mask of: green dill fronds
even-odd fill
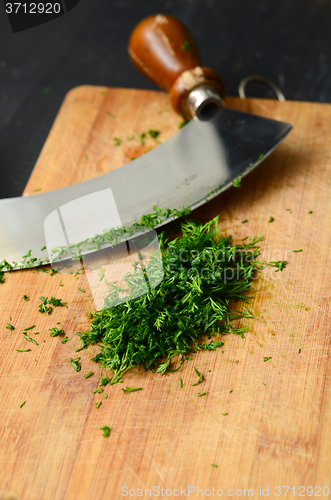
[[[179,382],[180,388],[183,388],[184,384],[183,383],[182,378],[179,378]]]
[[[266,362],[271,359],[273,358],[269,356],[270,357],[263,357],[264,362]]]
[[[210,465],[215,468],[218,468],[218,465],[213,463],[210,464]]]
[[[33,339],[26,334],[24,333],[22,333],[22,336],[28,341],[38,346],[39,344]]]
[[[71,358],[70,360],[70,364],[72,365],[76,372],[80,372],[81,368],[80,362],[79,362],[81,358],[79,357],[74,359]]]
[[[50,336],[53,337],[54,337],[64,334],[64,333],[63,329],[59,329],[58,327],[54,327],[54,328],[49,329],[50,333]]]
[[[111,428],[110,427],[105,425],[106,426],[100,426],[99,429],[103,431],[103,437],[109,437],[111,430]]]
[[[123,142],[122,139],[121,139],[117,137],[112,138],[114,139],[114,146],[120,146],[122,143]]]
[[[198,397],[201,397],[208,394],[207,393],[206,391],[204,392],[202,392],[198,393]]]
[[[301,249],[297,250],[293,250],[292,252],[294,253],[298,253],[304,251]]]
[[[102,404],[102,402],[96,402],[95,405],[96,408],[98,409]]]
[[[12,330],[11,331],[15,330],[15,328],[12,324],[8,323],[7,322],[6,329]]]
[[[23,329],[24,332],[34,329],[36,326],[35,324],[31,326]]]
[[[148,132],[150,136],[154,139],[158,139],[156,138],[160,135],[160,131],[155,130],[151,129]]]
[[[16,349],[17,352],[29,352],[32,350],[30,349]]]
[[[270,216],[269,221],[267,222],[272,223],[274,221],[274,217]]]
[[[122,388],[123,393],[126,393],[140,391],[144,389],[140,387],[139,388],[131,387],[130,387],[124,387],[126,388]]]
[[[283,271],[281,270],[285,269],[285,268],[288,263],[287,261],[272,261],[267,264],[273,267],[275,267],[278,269],[274,272]]]
[[[237,188],[240,188],[241,186],[241,179],[243,178],[239,177],[233,181],[233,186]]]
[[[194,386],[195,386],[201,383],[204,379],[203,375],[198,371],[196,367],[194,367],[194,370],[196,374],[199,378],[197,382],[191,385]]]
[[[91,376],[95,373],[91,371],[87,373],[84,375],[84,378],[87,379],[91,377]]]
[[[26,295],[24,295],[23,298],[23,300],[28,301],[30,301],[30,298]]]
[[[21,408],[26,404],[26,401],[25,401],[18,407]]]
[[[69,337],[65,336],[61,342],[63,344],[65,344],[69,339]]]

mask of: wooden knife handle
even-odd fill
[[[134,28],[129,41],[128,50],[131,60],[135,67],[158,86],[170,92],[170,100],[174,110],[189,119],[193,116],[205,120],[214,115],[222,107],[221,98],[224,98],[224,85],[222,77],[213,69],[201,66],[197,48],[191,35],[185,27],[175,18],[168,15],[159,14],[145,18]]]

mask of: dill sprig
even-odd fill
[[[162,374],[171,368],[172,358],[182,354],[181,362],[184,362],[184,355],[204,349],[213,350],[223,345],[221,336],[231,332],[243,336],[244,328],[232,328],[231,321],[244,317],[253,317],[244,307],[239,311],[233,309],[233,302],[248,302],[252,281],[263,265],[257,259],[259,253],[257,244],[262,238],[255,237],[250,241],[235,246],[231,245],[231,237],[221,237],[218,232],[218,217],[205,224],[194,221],[186,221],[181,225],[182,237],[169,242],[164,231],[159,237],[163,260],[164,278],[158,286],[145,294],[111,308],[112,301],[118,291],[114,288],[105,300],[105,308],[94,312],[89,331],[79,333],[84,347],[98,343],[101,351],[92,359],[109,370],[113,370],[113,377],[109,384],[117,383],[122,375],[133,366],[142,366]],[[146,268],[150,277],[159,274],[159,260],[150,258]],[[128,286],[144,271],[137,269],[125,277]]]

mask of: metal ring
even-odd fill
[[[245,88],[247,84],[253,81],[257,81],[262,83],[270,87],[275,93],[276,94],[279,101],[283,102],[286,100],[285,97],[282,92],[277,85],[276,85],[271,81],[263,77],[256,75],[252,75],[254,76],[249,76],[245,78],[240,82],[238,92],[239,90],[239,95],[241,99],[245,99],[246,97],[245,92]]]

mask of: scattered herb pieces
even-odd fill
[[[183,388],[183,383],[182,378],[179,378],[179,382],[180,388]]]
[[[284,210],[289,211],[292,215],[292,210],[289,208],[288,208]]]
[[[52,296],[50,300],[49,299],[48,303],[53,305],[55,307],[64,307],[65,305],[66,304],[62,302],[62,299],[58,299]]]
[[[108,394],[106,393],[102,396],[106,399],[108,399]]]
[[[98,388],[97,389],[92,392],[94,393],[102,393],[103,391],[104,390],[100,387]]]
[[[181,45],[181,50],[184,51],[185,51],[190,48],[190,44],[188,40],[185,40]]]
[[[111,430],[111,428],[105,425],[106,426],[100,426],[99,429],[103,431],[103,437],[109,437]]]
[[[87,373],[84,375],[84,378],[87,379],[91,377],[91,376],[95,373],[91,371]]]
[[[218,465],[213,463],[210,464],[210,465],[215,468],[218,468]]]
[[[36,325],[35,324],[31,326],[23,329],[24,332],[34,329]]]
[[[218,217],[205,224],[194,221],[187,221],[181,224],[183,236],[169,242],[164,232],[160,234],[159,239],[162,254],[164,277],[159,281],[160,265],[152,259],[147,263],[148,274],[160,284],[155,288],[115,307],[111,307],[112,301],[117,299],[118,289],[112,290],[106,299],[104,309],[95,312],[88,331],[81,332],[80,337],[84,347],[95,344],[100,345],[100,352],[92,359],[114,373],[110,384],[116,383],[125,372],[134,366],[143,366],[162,374],[171,368],[171,361],[173,357],[181,355],[187,359],[189,354],[204,349],[213,350],[223,345],[219,335],[233,333],[243,336],[244,328],[233,328],[230,321],[244,317],[251,317],[246,308],[240,311],[232,310],[228,303],[230,299],[247,302],[253,278],[262,267],[262,263],[257,260],[259,253],[258,243],[262,238],[254,236],[252,240],[235,246],[231,245],[231,237],[221,237],[218,232]],[[126,278],[128,285],[143,272],[141,268],[128,274]],[[154,214],[150,219],[146,217],[146,222],[142,225],[152,226],[156,223]],[[208,333],[210,342],[203,340]]]
[[[99,282],[101,282],[103,279],[105,275],[104,273],[102,274],[98,273],[99,278]]]
[[[303,249],[298,249],[300,250],[293,250],[293,253],[298,253],[303,251]]]
[[[232,389],[228,392],[231,393],[233,392],[233,389]]]
[[[145,143],[146,133],[144,132],[140,134],[139,137],[141,145],[145,145]]]
[[[120,146],[123,141],[121,141],[123,140],[117,137],[115,137],[113,138],[115,143],[114,146],[117,147],[115,146]]]
[[[240,188],[241,186],[241,177],[239,177],[233,181],[233,186],[237,188]]]
[[[30,298],[26,295],[24,295],[23,298],[23,300],[28,301],[30,301]]]
[[[42,188],[36,188],[38,189],[34,189],[33,192],[38,192],[42,191]]]
[[[160,131],[155,130],[151,129],[148,132],[150,136],[154,139],[155,139],[160,135]]]
[[[30,352],[31,350],[32,349],[27,349],[19,350],[21,349],[16,349],[17,352]]]
[[[22,408],[26,403],[26,401],[24,401],[20,406],[19,408]]]
[[[7,323],[6,328],[7,329],[11,330],[12,332],[15,328],[12,324],[8,323]]]
[[[134,392],[139,391],[144,389],[140,387],[139,388],[131,387],[130,387],[121,388],[123,389],[121,390],[125,393]]]
[[[54,337],[64,334],[64,333],[63,329],[59,329],[58,327],[54,327],[54,328],[49,329],[50,333],[50,336],[53,337]]]
[[[58,271],[53,268],[52,267],[50,274],[51,277],[54,276],[54,275],[59,273],[59,271]]]
[[[79,288],[77,289],[83,293],[86,293],[85,290],[81,289],[83,288]]]
[[[72,365],[76,372],[79,372],[81,370],[81,366],[79,362],[81,358],[79,357],[74,359],[71,358],[70,360],[70,364]]]
[[[43,246],[40,251],[42,251],[46,250],[46,246]]]
[[[100,377],[100,385],[103,386],[107,385],[110,381],[108,377],[108,376],[103,377],[101,372]]]
[[[69,339],[69,337],[65,336],[61,342],[63,344],[65,344]]]
[[[270,357],[263,357],[264,362],[266,362],[271,359],[273,358],[269,356]]]
[[[227,413],[222,413],[223,416],[227,416],[229,414]]]
[[[269,222],[270,223],[274,221],[274,217],[270,216],[268,223]]]
[[[299,352],[300,355],[301,351],[301,349],[300,347],[298,352]]]
[[[247,223],[249,221],[246,219],[241,222],[243,223]]]
[[[274,272],[282,271],[285,268],[288,263],[287,261],[272,261],[267,264],[273,267],[275,267],[278,269]]]
[[[191,385],[194,386],[195,386],[201,383],[204,379],[203,375],[198,371],[196,367],[194,367],[194,370],[196,374],[199,378],[197,382]]]
[[[258,158],[257,161],[259,161],[264,157],[264,153],[261,153]]]
[[[198,393],[198,397],[200,397],[208,394],[207,393],[206,391],[204,392],[202,392]]]
[[[26,334],[24,333],[22,333],[23,337],[28,341],[33,343],[34,344],[38,346],[39,344],[33,339]]]
[[[311,209],[308,213],[308,214],[312,214],[313,212]]]
[[[96,408],[98,409],[102,404],[102,402],[96,402],[95,405]]]

